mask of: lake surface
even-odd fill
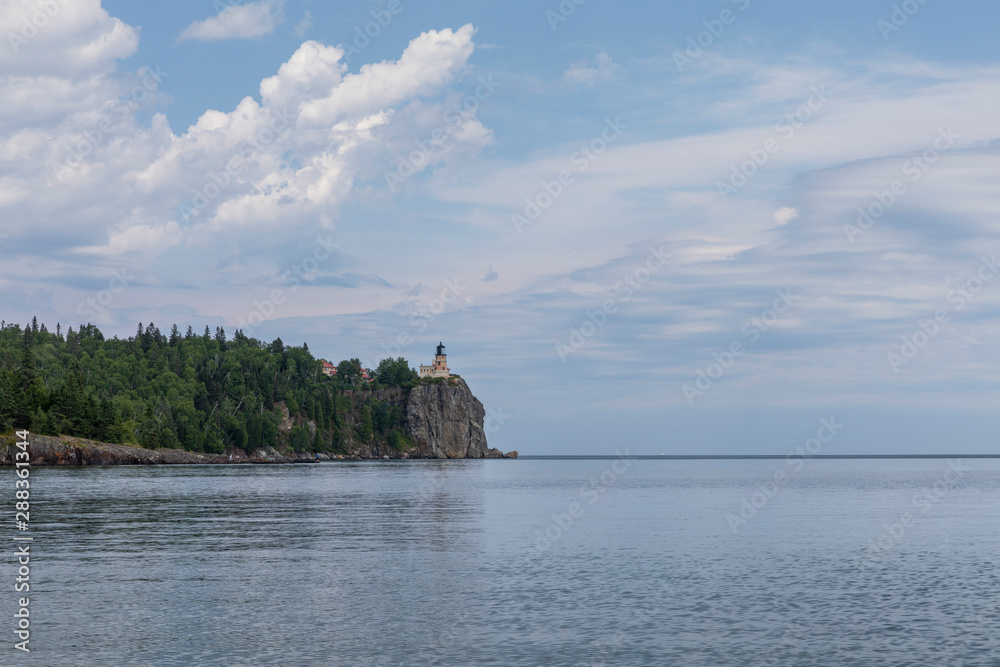
[[[782,460],[731,461],[569,460],[371,462],[273,466],[205,466],[32,469],[31,665],[155,665],[260,664],[305,665],[877,665],[1000,666],[1000,460],[965,459],[956,465],[944,460],[811,460],[798,469]],[[15,595],[5,583],[0,608],[8,626],[0,664],[27,663],[12,647]],[[3,471],[2,502],[12,508],[13,472]],[[14,581],[12,547],[1,562],[5,578]]]

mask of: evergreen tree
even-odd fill
[[[338,380],[347,385],[352,386],[360,383],[362,376],[362,366],[360,360],[356,358],[342,361],[337,365],[337,376]]]
[[[337,448],[360,435],[367,441],[384,438],[403,424],[400,407],[373,401],[366,406],[366,394],[346,391],[359,383],[361,364],[357,359],[347,360],[343,377],[317,380],[320,363],[305,347],[286,346],[279,338],[268,344],[245,335],[240,329],[228,344],[195,334],[189,325],[189,335],[182,338],[173,326],[168,340],[153,323],[138,326],[134,338],[106,340],[96,325],[68,326],[64,342],[59,324],[53,334],[40,322],[37,327],[0,324],[0,429],[28,427],[39,433],[72,435],[96,440],[150,446],[182,447],[192,451],[224,452],[228,446],[251,450],[269,446],[282,447],[292,444],[304,451]],[[278,429],[283,419],[277,402],[285,400],[293,419],[293,432]],[[313,420],[316,429],[311,433],[307,419]]]
[[[374,433],[372,416],[370,408],[365,404],[362,411],[362,418],[357,430],[358,436],[363,442],[367,442],[371,440]]]

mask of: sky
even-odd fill
[[[333,361],[357,356],[370,367],[389,355],[428,364],[439,341],[446,344],[450,366],[486,405],[489,445],[526,454],[782,454],[803,447],[820,454],[997,453],[1000,333],[1000,143],[1000,72],[995,45],[996,3],[924,1],[812,3],[753,0],[612,3],[599,0],[469,2],[404,0],[339,3],[299,0],[138,2],[86,0],[7,0],[0,8],[0,183],[1,319],[22,323],[35,316],[52,328],[94,323],[108,336],[129,336],[139,323],[236,329],[261,340],[282,339]]]

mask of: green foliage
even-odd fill
[[[362,366],[360,360],[356,358],[351,358],[353,359],[341,361],[337,368],[337,378],[340,383],[350,386],[359,384],[362,380]]]
[[[398,451],[405,451],[411,448],[413,445],[412,441],[406,436],[403,430],[401,428],[397,429],[394,429],[387,434],[387,441],[389,445]]]
[[[368,442],[372,439],[374,432],[373,421],[371,411],[369,407],[365,405],[362,411],[362,417],[359,425],[357,431],[359,439],[364,442]]]
[[[175,325],[163,333],[153,323],[138,325],[132,337],[107,339],[91,324],[50,333],[43,324],[20,326],[0,322],[0,429],[27,428],[39,434],[63,434],[108,442],[222,453],[233,447],[249,450],[271,447],[311,451],[344,451],[352,441],[386,440],[394,447],[406,447],[404,415],[399,405],[378,401],[356,390],[366,388],[359,359],[341,361],[335,379],[321,374],[321,363],[304,347],[286,346],[279,338],[268,344],[236,331],[230,338],[220,326],[213,335],[208,326],[200,336],[189,326],[183,336]],[[404,358],[383,361],[372,375],[376,386],[410,388],[420,382]],[[280,401],[284,401],[295,425],[290,433],[282,433]],[[311,419],[317,427],[313,436],[304,423]]]
[[[404,358],[401,357],[396,359],[384,359],[380,362],[378,367],[375,372],[375,378],[379,384],[386,386],[415,386],[419,379],[418,373],[412,369]]]
[[[290,444],[294,451],[304,451],[308,449],[311,442],[308,429],[299,427],[293,427],[291,434],[291,439]]]

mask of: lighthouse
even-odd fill
[[[421,365],[419,368],[419,376],[422,378],[450,378],[450,371],[447,365],[444,343],[440,343],[437,347],[435,359],[432,365]]]

